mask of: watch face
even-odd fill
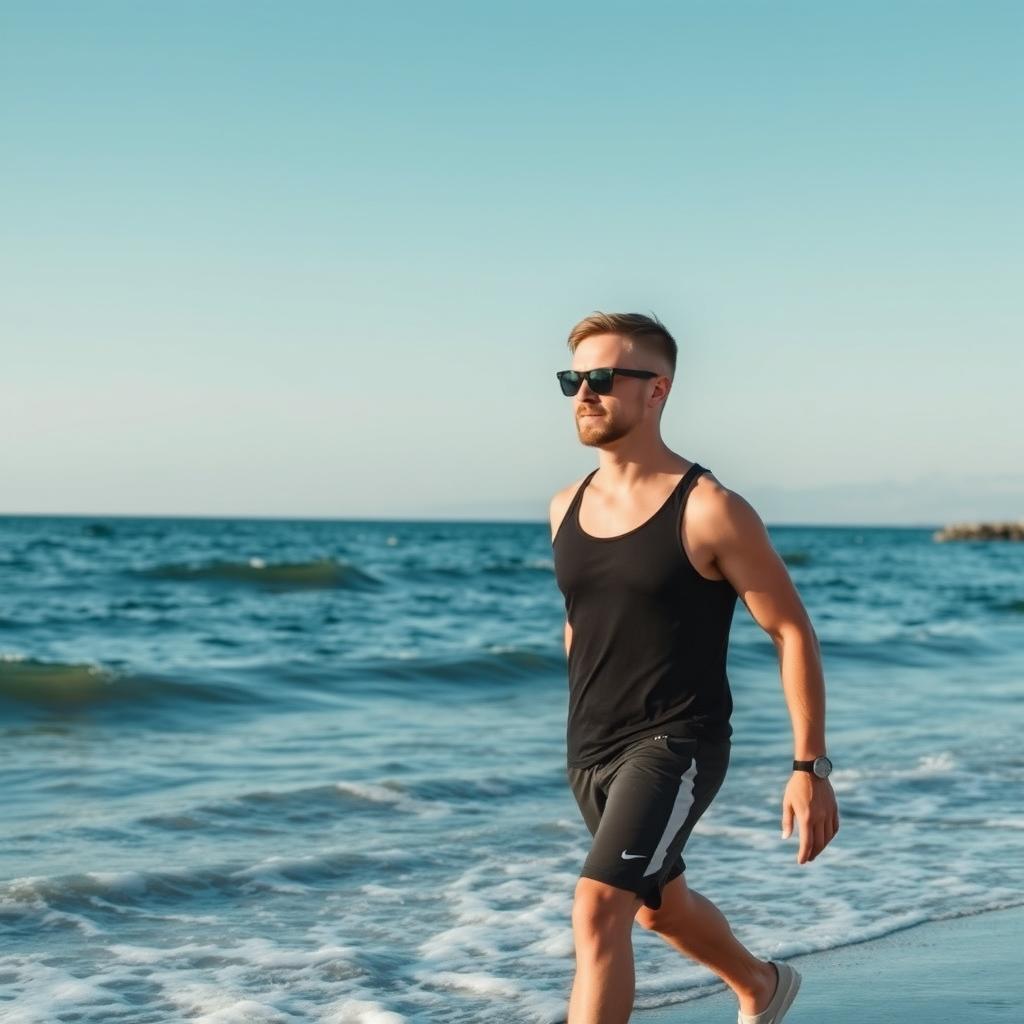
[[[813,763],[813,771],[815,775],[822,778],[826,778],[830,773],[832,769],[832,765],[830,759],[824,756],[816,757]]]

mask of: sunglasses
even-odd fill
[[[635,370],[624,368],[611,367],[593,369],[586,371],[565,370],[556,372],[564,396],[573,396],[577,394],[584,378],[591,390],[598,394],[606,395],[611,393],[615,375],[643,378],[656,377],[660,375],[652,371]]]

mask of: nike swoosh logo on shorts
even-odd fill
[[[648,855],[642,854],[629,854],[624,850],[621,855],[622,860],[623,859],[645,858]]]

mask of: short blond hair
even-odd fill
[[[657,317],[636,313],[610,313],[597,311],[575,324],[568,337],[568,349],[574,353],[578,345],[587,338],[597,334],[612,333],[629,338],[636,346],[664,357],[671,368],[671,376],[675,373],[678,349],[675,340]]]

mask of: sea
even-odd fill
[[[4,1024],[151,1022],[385,1024],[488,1022],[551,1024],[564,1021],[574,969],[571,898],[591,840],[568,787],[565,766],[566,671],[563,600],[554,579],[548,523],[8,516],[0,519],[0,1016]],[[775,646],[738,602],[727,662],[734,703],[731,765],[724,784],[686,846],[687,883],[718,904],[740,939],[759,956],[781,958],[873,940],[924,922],[1024,904],[1024,544],[990,541],[937,543],[929,528],[768,526],[820,638],[827,693],[827,737],[841,830],[816,861],[797,864],[798,832],[781,839],[781,799],[791,771],[792,735]],[[634,930],[637,1008],[682,1004],[723,988],[717,978],[638,925]]]

